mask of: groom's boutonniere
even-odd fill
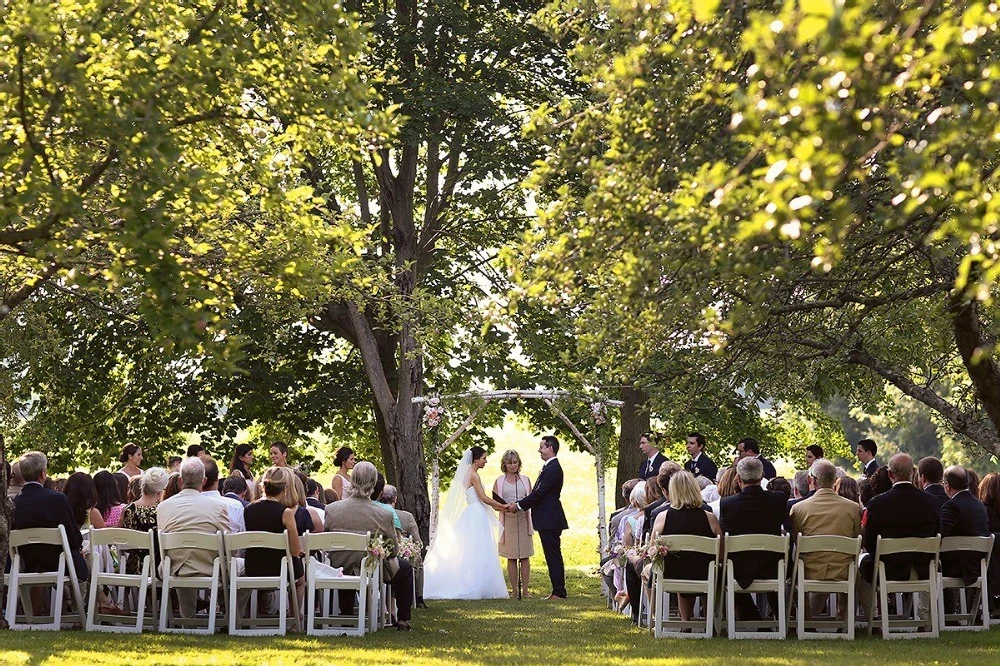
[[[696,476],[700,474],[700,470],[696,465],[693,470],[694,475]]]

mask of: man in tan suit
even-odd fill
[[[381,534],[389,543],[390,555],[383,563],[383,575],[391,587],[397,603],[397,630],[409,632],[413,597],[413,571],[408,561],[397,556],[399,540],[393,521],[393,514],[382,504],[371,499],[376,483],[378,472],[370,462],[361,461],[353,468],[351,478],[352,484],[347,497],[325,507],[325,531]],[[331,553],[331,565],[343,568],[347,575],[357,575],[364,552],[338,552]],[[354,592],[340,591],[340,608],[342,613],[348,615],[354,611]]]
[[[791,508],[790,517],[793,539],[800,533],[806,536],[827,535],[857,538],[861,532],[861,510],[859,504],[838,495],[832,489],[837,477],[836,468],[830,460],[820,459],[815,461],[809,471],[811,488],[815,484],[815,494],[796,503]],[[834,553],[820,553],[803,554],[806,578],[817,580],[846,580],[852,556]],[[811,593],[809,615],[820,613],[828,595]],[[845,594],[839,604],[842,612],[847,599]]]
[[[396,504],[398,497],[397,489],[391,485],[386,485],[382,493],[380,501],[394,508],[400,519],[402,527],[399,531],[401,535],[412,538],[421,551],[421,556],[425,553],[418,526],[413,515],[409,512],[396,508]],[[427,608],[423,598],[423,569],[422,562],[414,567],[414,576],[416,584],[416,593],[415,602],[417,608]]]
[[[182,488],[180,492],[157,505],[157,531],[170,533],[175,532],[228,533],[230,524],[227,506],[221,499],[202,493],[205,476],[205,466],[200,458],[192,457],[182,462],[180,470]],[[171,559],[171,576],[211,576],[217,552],[203,550],[184,550],[176,549],[167,553]],[[181,617],[191,618],[196,612],[196,591],[189,589],[177,589]]]

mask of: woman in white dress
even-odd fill
[[[434,542],[425,559],[424,570],[425,599],[477,599],[508,598],[508,591],[497,553],[498,538],[501,528],[493,509],[502,510],[505,506],[485,494],[478,472],[487,464],[486,451],[480,447],[473,447],[464,453],[441,511]]]

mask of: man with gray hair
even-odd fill
[[[89,577],[87,565],[82,553],[83,541],[81,531],[74,518],[68,498],[65,494],[44,488],[47,472],[47,457],[39,451],[31,451],[22,455],[17,464],[24,481],[22,491],[14,500],[14,512],[11,529],[52,528],[62,525],[65,530],[74,568],[79,582],[86,583]],[[21,548],[23,571],[34,573],[57,571],[62,547],[53,545],[28,545]]]
[[[760,485],[764,474],[764,465],[758,457],[743,457],[737,463],[738,484],[742,491],[720,501],[720,520],[723,531],[732,535],[755,534],[765,534],[780,535],[783,523],[787,515],[787,501],[784,493],[764,490]],[[733,562],[736,580],[741,588],[747,588],[755,579],[769,579],[777,576],[777,564],[783,555],[776,553],[761,554],[746,552],[733,554],[730,558]],[[760,613],[748,594],[737,591],[736,598],[737,619],[750,621],[762,619]],[[773,613],[777,608],[777,595],[768,594],[769,603]]]
[[[425,550],[420,535],[418,526],[412,513],[396,508],[398,492],[395,486],[387,484],[383,490],[379,501],[394,508],[401,522],[400,534],[412,539],[420,549],[423,557]],[[423,566],[414,566],[414,573],[416,584],[416,607],[421,608],[426,608],[423,596]]]
[[[180,467],[181,491],[157,505],[156,510],[158,531],[168,533],[177,532],[228,533],[230,529],[229,508],[217,492],[202,494],[206,473],[205,464],[200,457],[189,457],[182,462]],[[177,549],[169,552],[172,576],[211,576],[217,552],[193,549]],[[196,612],[196,590],[179,588],[177,591],[181,617],[191,618]]]
[[[861,512],[859,504],[838,495],[833,489],[837,477],[836,468],[828,459],[817,459],[807,473],[816,489],[813,495],[794,505],[790,510],[791,533],[794,539],[800,534],[807,536],[827,535],[855,538],[861,534]],[[803,554],[806,578],[814,580],[842,581],[847,579],[850,563],[854,558],[850,555],[822,552]],[[810,616],[821,611],[827,598],[826,594],[812,594],[807,612]],[[846,596],[838,607],[845,611]]]
[[[390,556],[383,562],[383,576],[392,588],[397,601],[397,630],[409,632],[413,597],[413,569],[407,560],[397,556],[399,541],[392,515],[385,506],[371,499],[378,477],[378,471],[372,463],[361,460],[352,470],[350,487],[345,498],[325,506],[324,530],[332,531],[379,534],[389,542]],[[364,552],[334,551],[331,555],[331,565],[343,568],[346,575],[357,575]],[[348,615],[353,613],[355,592],[341,590],[339,594],[341,614]]]

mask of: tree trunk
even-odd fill
[[[978,301],[956,296],[951,303],[952,325],[958,350],[974,387],[976,394],[992,424],[994,433],[1000,430],[1000,371],[994,355],[995,341],[988,339],[983,330],[978,311]],[[989,451],[995,455],[1000,455],[1000,442],[994,441],[994,447]]]
[[[605,472],[605,466],[604,453],[600,447],[594,450],[595,459],[597,483],[598,515],[599,557],[603,557],[608,548],[609,543],[608,534],[606,503]]]
[[[650,417],[648,409],[648,395],[643,391],[632,386],[622,387],[620,398],[624,403],[621,408],[621,429],[619,441],[615,493],[615,507],[620,508],[626,505],[626,500],[621,495],[620,490],[625,481],[635,478],[640,465],[644,461],[644,456],[637,446],[642,433],[650,430]]]
[[[6,452],[4,435],[0,433],[0,571],[5,571],[8,553],[10,531],[13,513],[13,504],[7,495],[7,476],[5,472]],[[7,600],[7,591],[0,579],[0,599]],[[7,623],[5,618],[0,618],[0,626],[6,629]]]

